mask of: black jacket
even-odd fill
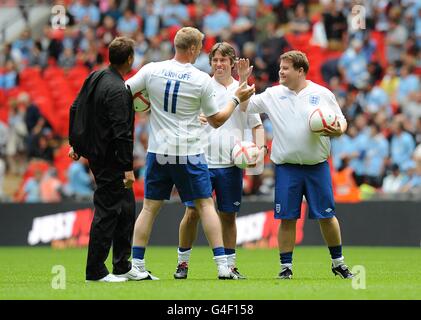
[[[85,81],[77,97],[70,108],[69,142],[77,154],[86,158],[97,165],[109,165],[125,171],[131,171],[133,168],[133,147],[134,113],[131,94],[125,86],[124,80],[118,72],[111,66],[106,69],[91,73]]]

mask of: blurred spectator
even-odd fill
[[[51,128],[51,126],[45,118],[41,114],[39,109],[36,105],[32,103],[29,94],[25,92],[21,92],[17,98],[18,108],[22,109],[25,113],[24,118],[26,126],[27,132],[27,140],[26,142],[28,151],[30,149],[34,139],[36,135],[40,133],[43,128]]]
[[[399,24],[399,18],[398,17],[394,18],[389,18],[389,27],[386,38],[386,50],[388,62],[391,64],[401,60],[401,55],[403,52],[403,47],[408,37],[408,33],[404,25]]]
[[[359,188],[361,200],[369,200],[375,196],[377,192],[376,188],[370,185],[367,178],[364,178],[364,180],[362,184],[361,184]]]
[[[340,81],[339,77],[332,77],[329,82],[329,87],[332,92],[335,96],[340,107],[341,107],[342,110],[344,106],[345,105],[347,93],[343,88],[340,82]]]
[[[349,47],[340,58],[338,66],[344,80],[345,79],[349,85],[350,84],[359,89],[363,88],[368,82],[369,76],[367,69],[367,63],[364,55],[362,51],[362,41],[358,39],[353,39]]]
[[[42,176],[42,171],[37,169],[34,173],[34,176],[29,178],[25,183],[23,187],[23,196],[24,202],[28,202],[32,203],[37,202],[41,202],[40,191],[40,184]]]
[[[333,165],[336,170],[344,166],[343,161],[345,158],[348,159],[348,164],[351,159],[356,156],[352,155],[353,151],[350,147],[352,146],[352,140],[350,136],[346,133],[338,137],[331,139],[331,150]],[[348,131],[355,131],[355,127],[348,127]],[[355,137],[355,132],[354,135]]]
[[[342,160],[342,165],[334,172],[332,176],[332,180],[334,187],[334,193],[335,201],[340,202],[356,202],[360,201],[360,191],[356,183],[353,169],[349,165],[349,158],[345,156]]]
[[[389,65],[386,70],[386,72],[382,80],[381,79],[380,87],[388,94],[389,98],[389,100],[394,104],[396,100],[396,96],[400,80],[397,74],[396,67],[393,65]]]
[[[44,175],[41,180],[40,185],[40,197],[42,202],[50,203],[53,202],[60,202],[62,199],[62,185],[61,181],[57,178],[57,172],[55,168],[50,168]]]
[[[48,128],[44,128],[42,131],[35,135],[32,140],[28,150],[28,158],[34,158],[46,160],[47,162],[52,163],[54,158],[54,153],[53,155],[54,150],[52,144],[52,130]]]
[[[419,79],[417,75],[410,73],[413,72],[413,68],[407,65],[403,65],[400,70],[400,76],[398,88],[397,93],[397,100],[399,104],[405,108],[405,106],[408,102],[413,94],[421,90],[421,87]]]
[[[412,154],[415,148],[415,143],[412,135],[405,131],[404,132],[404,127],[402,122],[398,120],[393,120],[391,128],[393,133],[391,140],[391,158],[392,164],[398,164],[401,170],[411,161]]]
[[[324,24],[323,17],[321,14],[320,16],[316,18],[312,27],[312,32],[311,45],[318,46],[322,48],[327,48],[328,46],[328,41]]]
[[[123,16],[118,19],[117,24],[117,29],[118,33],[122,36],[133,37],[135,34],[139,29],[139,21],[138,19],[130,9],[126,9]]]
[[[390,173],[384,178],[382,186],[382,190],[383,192],[388,194],[393,193],[398,193],[402,187],[404,183],[405,179],[404,175],[401,174],[399,167],[397,164],[393,164],[391,168]]]
[[[367,121],[364,115],[361,114],[355,118],[355,129],[349,131],[348,134],[353,138],[350,147],[351,152],[350,153],[351,158],[350,165],[354,170],[356,177],[357,184],[359,185],[364,182],[365,173],[364,160],[366,156],[368,149],[368,145],[370,137],[370,131],[367,125]]]
[[[89,168],[87,164],[87,159],[82,158],[78,161],[73,162],[68,169],[67,175],[68,179],[68,183],[65,187],[65,191],[66,195],[74,198],[78,200],[87,200],[92,198],[93,192],[92,184],[93,182],[90,174],[89,173]]]
[[[421,117],[421,91],[417,91],[419,92],[414,92],[410,97],[408,102],[402,106],[402,112],[409,118],[415,126]],[[419,143],[419,141],[416,142]]]
[[[58,65],[63,68],[65,69],[69,69],[73,67],[74,66],[76,62],[76,58],[75,56],[72,48],[65,48],[63,52],[61,53],[58,61]]]
[[[346,119],[354,119],[363,112],[363,108],[357,98],[358,92],[357,90],[349,90],[346,95],[345,100],[343,111],[344,115],[345,115]]]
[[[299,35],[297,34],[305,33],[309,32],[311,29],[311,23],[308,17],[307,7],[306,7],[304,3],[300,2],[299,1],[295,8],[294,13],[292,16],[288,25],[289,30],[293,33]]]
[[[347,29],[347,24],[346,19],[340,7],[342,5],[336,1],[329,1],[329,3],[325,5],[323,13],[323,20],[327,38],[328,42],[328,47],[333,50],[343,50],[343,37],[346,33]]]
[[[117,4],[117,0],[108,0],[107,7],[106,11],[104,12],[104,16],[108,16],[112,17],[114,21],[118,21],[122,15],[122,13],[119,9]]]
[[[255,40],[259,43],[261,43],[267,39],[269,35],[268,36],[269,25],[274,26],[270,28],[276,32],[276,26],[278,22],[276,16],[269,6],[260,5],[257,9],[257,17],[255,23],[255,29],[256,31],[255,36]]]
[[[78,46],[81,51],[86,52],[89,50],[92,45],[97,45],[98,41],[97,37],[96,36],[95,29],[93,28],[87,28],[85,31],[80,33],[81,40],[80,41]]]
[[[162,23],[160,15],[157,13],[154,7],[153,3],[149,2],[146,5],[146,6],[142,12],[140,13],[143,21],[143,31],[146,38],[151,38],[159,34],[160,27]]]
[[[257,55],[257,48],[255,43],[251,42],[248,42],[244,44],[241,57],[249,59],[250,63],[250,65],[253,65],[253,75],[256,77],[265,73],[266,74],[267,65],[263,59]]]
[[[385,111],[390,117],[392,115],[392,111],[387,93],[379,86],[375,85],[374,81],[370,80],[366,86],[363,91],[365,94],[365,103],[363,106],[364,111],[371,114],[375,114],[381,111]]]
[[[90,0],[76,0],[71,6],[70,4],[69,10],[70,14],[72,14],[75,19],[75,22],[81,26],[89,26],[96,27],[100,20],[100,12],[98,7]]]
[[[180,0],[170,0],[164,7],[162,13],[162,18],[163,26],[166,27],[177,26],[181,27],[187,24],[189,17],[186,5],[180,3]]]
[[[16,87],[18,83],[18,76],[17,69],[15,64],[12,60],[8,60],[5,65],[4,72],[0,73],[0,89],[11,89]]]
[[[18,108],[16,100],[10,100],[10,106],[9,117],[8,121],[9,127],[9,131],[7,143],[6,148],[6,154],[8,166],[11,173],[15,175],[21,175],[25,170],[25,149],[26,151],[25,143],[28,134],[27,127],[25,123],[25,110],[20,109]]]
[[[116,27],[116,22],[112,16],[106,15],[103,20],[103,21],[101,25],[98,29],[97,28],[96,35],[98,39],[103,45],[108,46],[111,42],[118,34]]]
[[[171,49],[171,45],[167,42],[167,46],[163,45],[162,40],[160,36],[156,36],[150,39],[150,41],[149,46],[145,54],[145,63],[150,62],[156,62],[165,60],[170,59],[172,53]]]
[[[250,8],[247,6],[240,6],[238,15],[231,26],[232,38],[238,46],[241,52],[243,46],[246,42],[254,40],[254,25],[251,17]]]
[[[149,47],[148,42],[147,42],[143,33],[139,32],[137,34],[135,38],[134,57],[133,67],[134,69],[138,69],[145,64],[145,56],[147,51]]]
[[[34,41],[31,37],[31,35],[30,30],[26,28],[22,32],[20,36],[17,40],[13,42],[11,50],[16,52],[21,57],[22,61],[26,64],[29,59],[30,55],[31,52],[34,45]]]
[[[42,48],[42,45],[40,41],[36,41],[30,53],[28,60],[28,66],[32,67],[34,66],[38,66],[42,68],[43,69],[47,67],[48,61],[48,52]]]
[[[209,13],[204,17],[203,31],[206,36],[212,37],[216,37],[218,42],[219,37],[224,29],[230,29],[232,20],[230,15],[226,10],[222,8],[218,8],[213,2],[209,9]]]
[[[418,196],[421,195],[421,165],[417,166],[415,162],[411,161],[407,166],[407,180],[402,187],[401,186],[400,192],[405,193],[409,193],[414,195],[417,194]]]
[[[373,124],[370,127],[371,132],[367,144],[367,150],[364,161],[365,175],[367,178],[367,183],[377,188],[379,188],[382,184],[382,180],[385,169],[386,161],[388,157],[389,149],[389,143],[380,131],[379,125]]]
[[[276,24],[272,23],[267,23],[267,38],[261,43],[260,48],[261,59],[266,63],[260,65],[260,69],[264,68],[266,73],[268,74],[268,78],[269,82],[277,82],[279,79],[279,56],[283,53],[291,49],[291,47],[283,35],[278,35],[276,31]]]

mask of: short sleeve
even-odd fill
[[[216,94],[214,87],[211,81],[211,80],[210,76],[208,80],[206,83],[202,92],[201,101],[201,108],[203,113],[208,117],[213,115],[219,112],[219,109],[215,98]]]
[[[248,114],[264,113],[268,112],[264,101],[268,99],[265,99],[268,94],[266,89],[266,91],[260,94],[256,95],[254,95],[250,98],[247,109]]]
[[[154,63],[149,63],[140,69],[135,75],[128,79],[125,83],[126,87],[130,89],[131,92],[133,96],[133,94],[142,90],[146,89],[146,84],[149,79],[149,76],[151,68],[153,64]]]
[[[346,120],[336,99],[333,93],[329,92],[327,96],[327,101],[329,105],[329,106],[335,113],[339,121],[345,121]]]

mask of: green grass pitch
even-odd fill
[[[365,268],[366,278],[365,283],[366,289],[354,289],[351,280],[344,280],[334,276],[330,269],[330,258],[326,247],[296,247],[294,254],[294,280],[279,280],[275,278],[279,270],[278,253],[277,249],[237,249],[237,263],[241,272],[248,276],[248,280],[234,281],[221,281],[216,279],[216,269],[210,248],[204,247],[193,247],[188,280],[174,280],[172,275],[175,269],[177,258],[176,247],[150,247],[146,250],[147,268],[162,280],[119,283],[85,283],[84,274],[87,249],[69,249],[61,250],[44,247],[28,248],[0,248],[0,300],[7,299],[110,299],[171,300],[241,300],[342,299],[421,299],[421,250],[416,248],[344,247],[344,255],[349,266],[361,265]],[[65,269],[65,289],[54,289],[52,284],[56,275],[52,270],[54,265],[62,265]],[[107,263],[110,270],[110,258]]]

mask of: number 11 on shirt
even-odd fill
[[[176,108],[178,93],[180,85],[180,81],[168,80],[167,81],[165,90],[164,103],[164,111],[168,112],[169,97],[170,93],[171,87],[172,82],[176,82],[173,88],[172,98],[171,105],[171,113],[176,113]]]

